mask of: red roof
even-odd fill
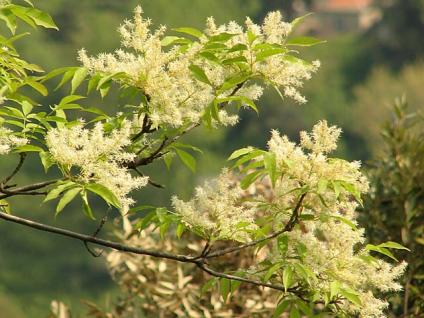
[[[325,0],[327,1],[322,1],[321,5],[321,9],[327,11],[358,11],[366,8],[371,5],[372,1],[373,0]]]

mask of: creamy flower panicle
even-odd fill
[[[77,167],[79,170],[77,177],[80,181],[85,183],[96,182],[106,187],[115,194],[121,204],[121,213],[126,214],[130,205],[134,203],[134,200],[127,196],[130,192],[146,185],[148,180],[148,177],[133,177],[123,163],[133,160],[136,155],[125,151],[125,147],[130,145],[131,124],[127,121],[124,121],[121,128],[113,130],[110,134],[105,134],[102,123],[97,123],[93,129],[89,129],[83,128],[83,124],[76,125],[69,128],[67,127],[55,128],[49,131],[46,137],[46,143],[53,158],[66,172],[70,173],[72,167]]]
[[[319,67],[319,62],[308,64],[284,58],[285,51],[264,59],[259,59],[259,51],[254,47],[270,44],[284,46],[284,42],[291,30],[291,25],[283,21],[280,12],[272,12],[266,17],[262,26],[256,25],[247,17],[244,28],[234,22],[217,26],[212,17],[207,20],[205,35],[182,49],[181,45],[164,46],[166,26],[161,26],[156,31],[151,31],[151,20],[142,18],[142,9],[137,6],[133,20],[125,22],[119,29],[122,47],[113,53],[104,53],[94,57],[89,57],[84,49],[79,52],[79,60],[92,72],[100,72],[108,74],[121,73],[126,75],[117,80],[121,83],[139,88],[148,98],[148,113],[155,126],[164,124],[178,127],[187,122],[198,122],[206,109],[216,98],[225,98],[232,94],[233,88],[219,92],[215,91],[229,78],[242,73],[232,65],[211,61],[200,54],[211,37],[221,34],[232,34],[231,38],[223,42],[229,48],[241,45],[246,48],[241,51],[219,53],[224,55],[219,57],[229,60],[241,56],[245,58],[249,69],[250,78],[258,77],[281,88],[284,95],[302,103],[307,100],[297,91]],[[257,84],[244,83],[243,88],[238,91],[237,95],[246,97],[254,101],[262,96],[263,88]],[[229,115],[227,110],[220,110],[219,115],[221,125],[235,125],[238,119],[237,115]],[[207,77],[210,84],[196,79],[190,69],[192,65],[200,67]],[[256,37],[253,43],[248,42],[250,33]]]
[[[301,225],[286,233],[289,244],[286,254],[281,254],[277,245],[272,244],[268,258],[273,262],[281,262],[294,267],[299,261],[297,246],[302,245],[306,251],[301,261],[303,266],[313,272],[317,279],[311,279],[308,283],[311,289],[322,295],[330,293],[334,281],[339,282],[339,290],[354,290],[362,305],[355,304],[345,299],[340,301],[339,306],[347,312],[366,318],[384,317],[383,310],[389,306],[387,302],[376,297],[375,291],[385,292],[401,290],[401,286],[396,280],[402,275],[406,266],[405,261],[395,266],[383,260],[365,261],[369,253],[363,246],[365,242],[364,229],[357,229],[356,210],[358,204],[352,196],[352,192],[364,193],[368,191],[368,181],[359,170],[360,166],[359,162],[349,162],[328,157],[328,153],[336,149],[341,130],[334,126],[328,126],[327,121],[321,121],[313,127],[311,133],[301,132],[301,141],[299,146],[274,130],[268,144],[269,152],[275,155],[277,168],[280,175],[277,179],[275,186],[271,188],[269,177],[259,180],[243,191],[236,180],[235,176],[225,171],[212,186],[207,183],[205,187],[199,187],[193,199],[186,203],[174,197],[173,201],[176,212],[181,215],[183,222],[206,233],[218,232],[217,239],[245,241],[250,239],[248,232],[244,232],[241,238],[234,235],[239,232],[238,221],[248,225],[251,230],[259,229],[255,222],[259,216],[270,216],[274,231],[281,230],[289,220],[294,208],[299,200],[298,188],[308,188],[302,204],[301,214],[313,216],[313,221],[300,221]],[[345,185],[336,191],[332,182]],[[258,265],[252,272],[261,272],[262,268]]]
[[[0,155],[5,155],[9,153],[15,147],[22,146],[28,143],[28,139],[20,137],[14,136],[13,131],[7,128],[3,127],[0,126]]]
[[[195,195],[193,199],[187,202],[182,201],[176,197],[173,198],[173,206],[176,212],[182,217],[182,221],[189,227],[198,229],[205,234],[208,238],[233,240],[243,242],[250,240],[249,234],[248,236],[245,230],[253,230],[257,228],[254,222],[255,211],[254,206],[242,202],[243,194],[243,190],[234,182],[235,178],[228,170],[224,170],[219,177],[211,182],[206,182],[204,186],[196,188]]]

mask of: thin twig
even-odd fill
[[[180,255],[130,246],[116,242],[106,240],[83,234],[33,221],[15,216],[0,211],[0,218],[8,221],[30,227],[35,229],[60,235],[80,240],[84,242],[91,243],[117,250],[142,255],[146,255],[158,258],[168,259],[185,263],[194,263],[196,266],[212,276],[234,280],[258,286],[272,288],[280,291],[284,291],[284,286],[266,283],[255,280],[233,275],[222,273],[211,269],[205,265],[205,259],[199,259],[196,257],[184,255]],[[293,293],[300,293],[300,291],[293,289],[288,290]]]
[[[107,247],[124,252],[128,252],[136,254],[145,255],[160,258],[169,259],[181,262],[189,262],[194,263],[195,261],[193,257],[184,255],[177,255],[164,252],[129,246],[121,243],[106,240],[94,237],[90,235],[83,234],[60,228],[29,220],[1,212],[0,213],[0,218],[12,222],[30,227],[35,229],[60,235],[91,243],[102,246]]]
[[[20,159],[16,167],[12,173],[1,182],[1,183],[4,187],[20,170],[21,169],[27,155],[24,151],[23,153],[20,153]]]
[[[99,225],[95,231],[92,236],[95,237],[99,234],[105,223],[106,223],[108,219],[109,209],[108,209],[102,219]],[[90,249],[90,248],[87,241],[84,241],[84,244],[88,252],[94,257],[99,257],[103,254],[104,250],[102,250],[98,253],[97,253]]]
[[[168,139],[166,136],[165,138],[160,146],[151,154],[147,157],[141,158],[137,158],[133,161],[126,164],[128,168],[133,169],[139,166],[147,165],[151,163],[155,160],[163,156],[167,152],[160,152],[164,149],[185,135],[192,130],[201,125],[201,121],[190,125],[178,135],[174,136],[175,137]],[[245,82],[243,82],[238,84],[228,96],[234,96],[243,86]],[[221,109],[225,107],[230,102],[227,102],[220,105]]]
[[[59,180],[48,180],[50,181],[46,181],[28,185],[16,188],[12,190],[6,190],[6,187],[3,187],[1,183],[0,186],[0,192],[5,194],[1,195],[0,194],[0,199],[4,199],[10,197],[18,195],[33,195],[46,194],[43,192],[32,192],[32,191],[40,189],[52,184],[58,181]]]
[[[164,188],[166,187],[162,185],[151,180],[149,176],[148,180],[148,184],[149,184],[157,188],[165,189]],[[138,175],[139,173],[139,176],[144,177],[144,174],[136,168],[132,169],[137,172]]]

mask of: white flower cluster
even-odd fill
[[[257,228],[254,222],[255,209],[247,204],[242,202],[243,190],[234,183],[234,178],[228,170],[224,170],[219,177],[211,182],[206,182],[203,187],[197,187],[195,195],[192,200],[185,202],[174,197],[172,202],[175,210],[182,217],[182,221],[189,227],[199,230],[209,237],[215,239],[225,239],[234,240],[242,242],[249,240],[249,236],[246,232]]]
[[[320,182],[329,182],[332,180],[342,181],[350,184],[361,193],[368,191],[368,181],[359,170],[360,166],[360,161],[349,162],[344,160],[326,157],[326,153],[333,151],[337,146],[337,140],[342,130],[334,126],[329,128],[326,121],[321,121],[313,127],[312,133],[301,132],[301,145],[299,146],[292,142],[285,136],[280,136],[276,130],[272,131],[272,136],[268,143],[269,151],[275,154],[279,168],[285,171],[285,177],[280,182],[292,184],[292,188],[306,185],[312,188],[317,188]],[[340,188],[341,194],[347,194],[346,189]],[[333,194],[327,199],[335,200],[335,195]]]
[[[93,72],[102,72],[108,74],[122,73],[126,76],[119,78],[119,82],[139,88],[148,98],[148,113],[155,126],[166,124],[177,127],[187,122],[198,122],[205,110],[215,98],[224,98],[229,96],[234,88],[219,93],[215,92],[228,78],[241,73],[235,66],[222,63],[217,63],[199,54],[206,46],[210,38],[216,35],[229,33],[233,37],[221,43],[228,48],[217,53],[217,58],[228,59],[244,57],[248,65],[250,77],[260,77],[283,89],[283,94],[301,103],[307,100],[297,91],[318,67],[319,63],[315,62],[311,65],[284,58],[286,50],[282,50],[280,53],[263,59],[259,59],[261,45],[278,45],[282,48],[291,28],[290,24],[283,22],[280,12],[272,12],[266,17],[263,26],[255,25],[248,17],[246,21],[246,29],[232,21],[227,25],[216,26],[213,18],[208,18],[205,33],[200,39],[187,46],[173,45],[168,49],[163,48],[167,39],[164,35],[166,29],[163,25],[155,31],[150,31],[151,21],[142,17],[142,9],[137,6],[133,20],[125,22],[119,29],[123,49],[119,49],[112,53],[104,53],[94,57],[89,57],[84,49],[79,52],[79,58],[83,65]],[[256,101],[262,94],[263,88],[255,84],[246,84],[237,94]],[[219,113],[221,125],[234,125],[238,118],[222,109]],[[200,67],[207,77],[211,85],[196,79],[189,67],[193,65]],[[227,51],[237,45],[244,47],[241,51]],[[253,44],[249,42],[249,33],[256,37]]]
[[[268,177],[254,183],[249,189],[242,191],[239,187],[235,177],[226,171],[215,181],[197,189],[195,197],[189,203],[174,198],[173,203],[175,209],[182,217],[184,223],[204,233],[216,233],[215,238],[247,241],[250,235],[239,231],[239,224],[246,224],[253,230],[257,229],[254,218],[264,216],[273,221],[274,231],[278,231],[287,224],[299,199],[299,189],[307,189],[299,214],[310,216],[308,221],[303,221],[291,231],[286,233],[289,242],[287,254],[282,254],[276,245],[270,249],[269,260],[289,265],[301,262],[302,266],[314,274],[317,279],[311,279],[308,283],[311,289],[321,295],[329,295],[332,289],[332,283],[339,282],[339,291],[356,292],[361,305],[345,300],[340,300],[338,306],[351,314],[358,314],[364,318],[380,318],[388,304],[375,296],[375,291],[384,292],[401,289],[401,285],[396,282],[405,270],[407,264],[403,262],[395,266],[380,259],[369,259],[369,252],[363,247],[365,241],[363,228],[358,230],[355,211],[358,205],[353,198],[368,190],[368,182],[359,169],[361,164],[327,157],[327,153],[335,150],[341,130],[334,126],[328,126],[327,122],[322,121],[314,126],[311,133],[301,132],[301,145],[297,145],[274,130],[269,143],[269,152],[275,155],[278,177],[275,186],[271,187]],[[303,246],[306,252],[300,257],[299,245]]]
[[[46,143],[54,160],[63,167],[66,171],[70,171],[72,167],[76,167],[80,170],[78,176],[83,183],[95,182],[104,186],[113,192],[120,201],[122,214],[126,214],[130,205],[134,203],[133,199],[127,196],[133,190],[145,186],[148,181],[148,177],[133,177],[123,163],[134,159],[135,154],[125,152],[124,148],[130,144],[131,125],[128,121],[124,121],[121,128],[115,130],[109,134],[105,134],[102,123],[97,123],[92,130],[86,129],[81,124],[70,127],[56,128],[49,131],[46,137]]]
[[[123,72],[127,77],[127,83],[140,89],[149,97],[150,118],[155,125],[168,124],[178,127],[188,120],[192,122],[198,121],[204,109],[214,98],[212,87],[194,79],[189,67],[194,61],[194,56],[202,46],[198,45],[192,47],[184,53],[180,53],[177,46],[168,51],[164,51],[161,43],[166,27],[161,27],[153,33],[150,30],[151,20],[142,18],[142,9],[137,6],[133,21],[125,21],[119,30],[122,41],[122,47],[134,50],[130,52],[118,49],[114,54],[101,54],[97,57],[88,57],[84,49],[79,52],[80,59],[84,66],[93,71],[98,71],[108,73],[116,73]]]
[[[14,135],[13,136],[13,131],[9,129],[4,127],[0,127],[0,155],[4,155],[9,153],[14,147],[22,146],[28,143],[28,140],[25,138],[21,138]]]
[[[383,310],[387,307],[387,303],[375,297],[372,291],[378,290],[382,292],[401,289],[401,285],[395,281],[404,271],[407,264],[403,262],[395,266],[381,260],[368,262],[363,259],[369,254],[365,249],[358,249],[365,241],[363,229],[355,229],[357,203],[353,201],[352,192],[365,193],[368,189],[368,182],[359,170],[360,165],[357,161],[351,163],[343,160],[327,158],[326,154],[336,149],[341,130],[334,126],[329,127],[324,120],[313,127],[312,133],[301,132],[301,145],[299,146],[289,141],[286,136],[281,137],[275,130],[269,143],[269,150],[276,155],[278,166],[285,172],[283,177],[277,182],[272,199],[273,204],[284,209],[295,205],[298,195],[290,194],[291,190],[305,185],[312,191],[305,196],[302,213],[316,216],[314,221],[304,222],[288,234],[290,245],[289,253],[296,254],[296,244],[301,243],[307,250],[303,263],[320,278],[312,283],[312,288],[325,294],[330,292],[330,283],[335,280],[341,282],[340,288],[351,288],[358,292],[361,307],[345,301],[341,307],[352,313],[359,313],[360,317],[369,318],[384,317]],[[290,216],[285,215],[281,221],[284,225]],[[339,187],[331,182],[344,185]],[[283,256],[285,261],[291,257]]]
[[[259,57],[264,52],[256,48],[258,48],[270,45],[277,45],[277,47],[270,47],[270,49],[282,48],[292,28],[291,24],[284,22],[281,13],[278,11],[268,13],[262,26],[253,23],[250,18],[246,18],[245,24],[246,30],[236,23],[231,22],[226,25],[217,26],[213,18],[208,18],[206,33],[211,36],[218,35],[224,33],[237,34],[226,43],[231,47],[238,45],[246,45],[248,49],[243,51],[243,55],[250,63],[252,73],[260,76],[274,85],[283,89],[283,94],[301,104],[306,103],[307,100],[301,94],[298,89],[302,87],[305,80],[309,80],[314,72],[316,72],[320,66],[320,61],[315,61],[310,64],[300,60],[294,59],[282,52],[282,54],[272,55],[264,59]],[[253,35],[255,39],[251,45],[249,42],[249,33]],[[235,57],[239,53],[233,53],[228,57]]]

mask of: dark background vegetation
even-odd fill
[[[146,173],[151,174],[155,181],[168,185],[166,190],[150,190],[140,196],[141,203],[167,205],[172,192],[185,197],[189,196],[192,188],[203,179],[218,172],[225,163],[225,159],[234,149],[248,145],[264,147],[271,128],[278,129],[296,139],[300,130],[310,129],[317,120],[324,119],[343,128],[342,143],[337,155],[347,159],[369,161],[379,155],[384,148],[379,133],[381,126],[390,116],[390,105],[395,97],[406,94],[412,110],[424,107],[424,65],[421,61],[424,55],[424,0],[376,0],[372,6],[379,14],[378,19],[367,29],[353,27],[341,30],[320,30],[319,4],[326,1],[225,0],[144,0],[142,4],[146,15],[152,18],[154,23],[175,26],[194,26],[202,28],[205,18],[212,15],[221,23],[230,20],[242,22],[247,14],[259,21],[270,10],[282,9],[290,19],[310,10],[319,12],[312,17],[315,27],[303,30],[328,40],[326,44],[305,51],[307,58],[321,60],[322,68],[303,90],[309,101],[306,105],[300,106],[281,100],[272,90],[268,91],[259,103],[261,110],[259,117],[251,112],[243,112],[240,124],[233,128],[217,131],[199,131],[188,139],[206,152],[198,158],[198,175],[175,163],[169,172],[160,161]],[[30,230],[19,226],[0,222],[0,316],[13,318],[30,317],[46,317],[51,299],[60,299],[78,311],[82,306],[79,300],[84,299],[105,304],[118,293],[101,258],[92,258],[81,243]],[[116,30],[123,19],[131,17],[133,9],[140,1],[92,0],[69,1],[63,0],[36,1],[37,6],[52,14],[61,31],[31,31],[32,35],[21,43],[20,48],[24,57],[48,70],[61,66],[76,65],[77,50],[83,47],[93,54],[105,51],[111,51],[119,46],[119,38]],[[12,201],[13,211],[17,214],[90,234],[96,229],[96,223],[88,223],[76,205],[54,219],[52,207],[34,198],[19,198]],[[20,183],[41,178],[34,170],[38,159],[34,158],[25,163],[25,170],[16,181]],[[120,105],[112,96],[103,101],[95,98],[88,99],[90,103],[102,103],[104,109],[110,111]],[[0,162],[0,174],[5,175],[15,164],[16,158],[10,156]],[[51,105],[60,99],[60,91],[42,102]],[[97,216],[101,218],[106,208],[99,204]],[[378,209],[373,207],[373,216]]]

